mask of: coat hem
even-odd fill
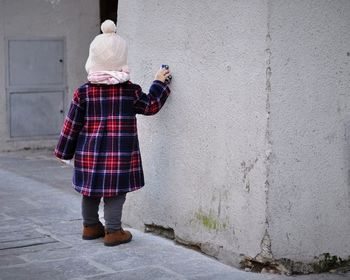
[[[93,197],[114,197],[118,195],[119,194],[125,194],[131,192],[136,191],[144,187],[144,185],[131,187],[131,188],[123,190],[111,192],[109,193],[99,192],[83,191],[85,190],[81,187],[73,184],[73,188],[79,193],[84,196]]]

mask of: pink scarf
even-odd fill
[[[96,84],[117,84],[125,82],[129,80],[130,80],[130,76],[129,71],[125,69],[121,70],[123,71],[97,71],[89,73],[88,77],[87,78],[89,82]]]

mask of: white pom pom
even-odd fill
[[[103,33],[115,33],[116,31],[116,27],[115,23],[111,20],[105,20],[101,25],[101,29]]]

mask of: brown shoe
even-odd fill
[[[96,238],[104,237],[105,233],[104,231],[104,227],[100,221],[99,223],[98,223],[94,225],[84,225],[82,239],[87,240],[98,239]]]
[[[132,234],[128,231],[123,231],[125,230],[121,229],[120,230],[112,232],[105,231],[104,241],[104,245],[107,246],[115,246],[121,244],[130,242],[132,238]]]

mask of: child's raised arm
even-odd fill
[[[143,93],[141,87],[138,87],[134,103],[134,109],[136,113],[140,114],[149,115],[153,115],[157,113],[161,109],[170,93],[170,90],[168,86],[165,81],[170,75],[170,70],[163,68],[156,73],[155,78],[151,86],[148,94]]]

